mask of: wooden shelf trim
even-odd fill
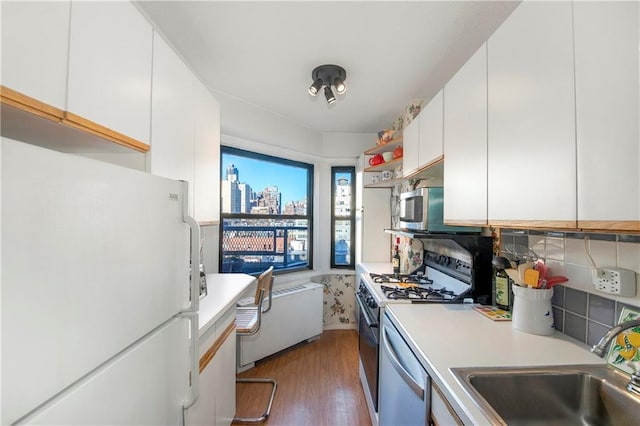
[[[99,137],[106,140],[142,153],[146,153],[150,149],[149,145],[132,138],[77,115],[54,107],[45,103],[4,86],[0,86],[0,101],[4,103],[20,110],[76,129]]]
[[[67,111],[64,114],[64,118],[62,119],[62,123],[67,125],[94,135],[102,137],[117,144],[130,148],[136,151],[144,153],[149,151],[149,145],[103,126],[92,121]]]
[[[201,374],[214,357],[219,349],[224,343],[229,336],[236,331],[235,321],[232,321],[218,338],[199,360],[199,373]]]
[[[390,188],[396,185],[401,183],[404,179],[402,178],[395,178],[391,179],[385,180],[380,180],[379,182],[367,184],[364,185],[365,188]]]
[[[412,171],[405,171],[404,179],[423,178],[432,177],[436,177],[443,178],[444,161],[444,157],[445,156],[441,155],[428,163],[419,167],[419,168]]]
[[[390,161],[379,164],[375,166],[371,166],[364,169],[364,172],[378,172],[386,170],[393,170],[397,168],[402,166],[402,156],[401,158],[393,159]]]
[[[399,138],[395,138],[384,144],[378,145],[369,149],[364,152],[365,155],[374,155],[380,153],[389,151],[393,151],[396,147],[402,144],[404,138],[400,137]]]
[[[584,221],[578,220],[578,228],[586,230],[592,230],[609,232],[614,231],[627,231],[636,233],[640,233],[640,221]]]
[[[48,119],[55,122],[61,122],[64,116],[64,111],[25,95],[12,89],[0,85],[0,102],[10,105],[18,109],[34,114],[40,117]]]

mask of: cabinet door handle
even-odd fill
[[[424,400],[425,390],[410,374],[400,362],[397,357],[394,350],[390,346],[387,334],[388,334],[387,328],[385,325],[382,330],[382,342],[383,348],[389,357],[391,363],[396,371],[416,395],[422,400]]]

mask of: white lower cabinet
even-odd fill
[[[431,402],[431,423],[435,426],[442,426],[463,425],[463,423],[442,393],[438,387],[432,381]]]
[[[236,378],[236,338],[234,333],[226,338],[212,362],[212,366],[215,379],[214,386],[216,396],[215,401],[216,412],[215,417],[216,420],[215,425],[229,425],[232,421],[235,415],[236,401],[235,382]]]
[[[235,388],[236,370],[235,304],[200,337],[200,358],[199,397],[196,403],[186,412],[186,426],[226,426],[230,425],[235,415],[236,397]]]

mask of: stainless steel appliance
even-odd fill
[[[416,425],[422,426],[427,425],[430,414],[430,378],[426,371],[391,321],[386,313],[382,322],[381,338],[380,373],[379,426]]]
[[[443,187],[426,187],[403,193],[400,196],[400,227],[404,229],[435,233],[451,232],[464,233],[478,233],[482,229],[471,227],[462,227],[444,225],[443,195]]]
[[[422,240],[425,247],[423,264],[410,274],[368,273],[361,274],[359,286],[356,294],[360,310],[359,327],[359,344],[360,358],[366,381],[363,385],[369,393],[375,411],[378,412],[379,396],[379,360],[381,333],[380,328],[381,318],[384,313],[384,306],[389,303],[462,303],[466,301],[486,304],[491,302],[491,280],[492,238],[474,235],[433,234]]]
[[[359,307],[359,323],[358,327],[359,335],[359,350],[360,358],[366,379],[368,389],[374,409],[377,413],[378,408],[377,404],[378,400],[378,360],[379,338],[380,307],[372,295],[367,288],[364,280],[361,280],[356,294]]]

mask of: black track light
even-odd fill
[[[336,100],[335,96],[333,92],[330,87],[331,86],[325,86],[324,91],[325,97],[329,105],[335,102]]]
[[[346,77],[346,72],[344,68],[336,65],[322,65],[315,68],[312,73],[312,78],[313,84],[308,88],[309,95],[316,96],[322,87],[324,86],[324,90],[325,98],[330,105],[336,101],[336,97],[331,87],[333,85],[337,94],[341,95],[346,92],[346,87],[345,83]]]
[[[336,78],[334,84],[334,89],[335,87],[337,93],[340,94],[344,94],[346,91],[346,86],[343,80],[339,78]]]
[[[316,96],[322,87],[323,83],[323,81],[319,78],[314,81],[314,83],[309,87],[308,91],[310,95],[315,96]]]

